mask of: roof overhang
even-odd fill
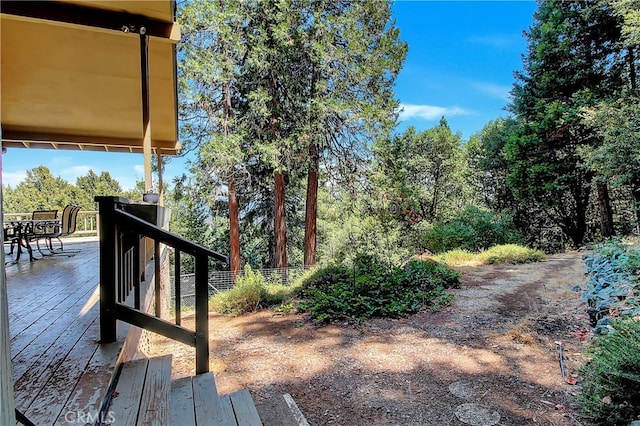
[[[179,151],[177,116],[176,60],[175,47],[180,37],[179,28],[175,21],[175,1],[116,1],[3,1],[0,7],[1,70],[0,105],[3,147],[67,149],[119,152],[143,152],[145,95],[143,57],[147,57],[148,87],[148,111],[151,124],[151,147],[154,152],[172,155]],[[147,48],[141,49],[141,39],[146,38]]]

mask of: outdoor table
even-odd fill
[[[40,235],[46,235],[48,230],[56,226],[60,226],[60,219],[44,219],[40,220],[26,219],[24,220],[11,220],[7,221],[3,224],[4,230],[4,239],[6,242],[10,241],[12,250],[14,243],[17,247],[15,262],[19,260],[22,253],[22,248],[26,248],[29,254],[30,261],[38,260],[33,255],[33,251],[29,241],[36,238]]]

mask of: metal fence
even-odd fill
[[[306,267],[301,266],[297,267],[262,269],[254,269],[253,272],[262,274],[269,283],[280,283],[286,285],[292,284],[296,278],[303,274],[307,270],[314,267]],[[234,284],[234,279],[231,271],[209,271],[209,296],[231,289]],[[195,300],[195,281],[194,274],[185,274],[180,276],[181,290],[181,306],[186,307],[190,307],[194,306]],[[175,299],[175,276],[171,276],[170,280],[171,286],[171,302],[173,307]],[[245,274],[244,270],[236,273],[236,278]]]

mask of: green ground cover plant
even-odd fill
[[[446,294],[445,289],[459,287],[459,274],[438,262],[413,260],[401,266],[394,265],[381,261],[370,255],[357,255],[352,265],[336,264],[320,268],[304,280],[299,291],[300,302],[299,309],[309,313],[315,321],[323,323],[342,320],[357,323],[373,317],[402,317],[416,312],[427,305],[433,307],[451,301],[451,297]]]
[[[611,239],[594,247],[592,251],[583,257],[588,271],[587,278],[584,288],[583,295],[592,325],[597,333],[606,333],[612,319],[627,317],[635,317],[640,316],[640,281],[637,274],[640,270],[640,249],[637,242]]]
[[[640,321],[636,319],[628,319],[613,322],[612,327],[613,331],[605,335],[596,336],[588,352],[591,360],[579,371],[584,380],[581,391],[578,397],[581,405],[583,418],[588,424],[597,425],[628,425],[634,420],[640,420]]]

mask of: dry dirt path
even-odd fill
[[[291,394],[311,425],[578,425],[575,396],[579,385],[571,384],[575,370],[581,363],[585,344],[578,336],[584,335],[587,319],[582,310],[580,294],[570,289],[585,282],[582,253],[573,252],[548,257],[546,261],[525,265],[503,265],[460,268],[462,285],[453,304],[435,313],[423,312],[406,319],[370,321],[357,328],[342,323],[316,327],[301,315],[281,316],[265,311],[233,318],[211,316],[211,365],[221,394],[248,387],[259,406],[277,395]],[[153,354],[174,353],[174,377],[192,374],[193,349],[158,337],[154,342]],[[557,342],[562,344],[566,379],[562,377]]]

